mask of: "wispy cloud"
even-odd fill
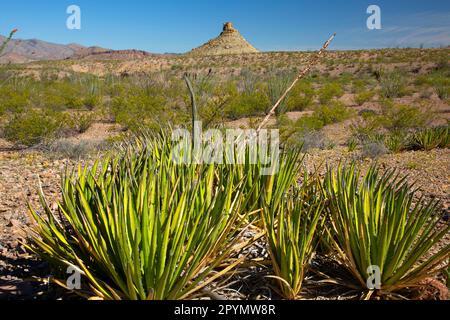
[[[368,30],[365,25],[357,28],[342,30],[341,34],[345,40],[341,43],[337,45],[336,49],[352,49],[371,48],[394,47],[417,47],[421,46],[428,47],[434,47],[450,45],[450,12],[424,12],[415,14],[394,16],[388,17],[382,13],[382,30]]]
[[[427,46],[431,46],[446,45],[450,44],[450,12],[441,13],[431,12],[424,12],[406,16],[392,21],[388,21],[385,28],[382,29],[379,36],[379,41],[383,41],[383,39],[388,43],[394,44],[400,46],[418,46],[422,45]]]

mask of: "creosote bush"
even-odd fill
[[[17,144],[27,146],[32,146],[40,143],[48,139],[54,138],[58,133],[62,126],[62,118],[61,116],[51,112],[46,112],[38,110],[30,110],[26,112],[14,115],[6,125],[3,130],[3,136],[8,140]]]
[[[315,91],[310,82],[306,81],[301,81],[293,88],[289,95],[287,99],[287,109],[290,111],[302,111],[311,107],[314,101]]]
[[[331,82],[333,83],[328,83],[323,86],[323,87],[319,89],[318,94],[319,98],[319,102],[322,104],[326,104],[330,102],[333,98],[337,98],[341,97],[344,93],[344,90],[343,90],[341,85],[337,82]]]

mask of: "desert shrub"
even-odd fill
[[[353,137],[351,137],[347,142],[347,146],[348,152],[353,152],[357,149],[358,145],[359,144],[357,139]]]
[[[407,132],[403,131],[395,131],[390,133],[383,136],[382,137],[382,141],[388,150],[392,153],[398,153],[403,151],[407,149],[409,142],[409,135]]]
[[[54,92],[51,90],[43,89],[39,95],[34,99],[34,105],[43,109],[48,109],[54,111],[64,111],[66,108],[66,99],[62,96],[56,92]]]
[[[368,102],[374,97],[375,93],[372,91],[363,91],[359,93],[358,93],[355,98],[355,102],[359,105],[363,105],[364,103]]]
[[[433,118],[433,114],[428,110],[406,105],[399,105],[387,102],[383,105],[381,113],[367,112],[361,114],[361,119],[353,123],[352,128],[353,134],[360,142],[364,143],[376,141],[380,141],[384,144],[388,144],[391,150],[402,150],[407,144],[408,136],[413,132],[425,127],[430,123]]]
[[[12,86],[9,85],[5,86],[0,86],[0,116],[8,112],[13,113],[19,113],[21,112],[30,105],[30,93],[26,90],[17,90]]]
[[[67,116],[68,120],[69,127],[73,129],[78,133],[83,133],[85,132],[91,127],[95,120],[95,116],[91,113],[85,112],[76,112],[78,113],[73,113]]]
[[[171,117],[170,113],[165,108],[167,103],[165,98],[159,95],[153,96],[149,96],[143,93],[137,93],[135,94],[130,94],[113,98],[111,104],[111,110],[116,122],[128,129],[135,130],[141,127],[159,128],[160,126],[169,121]]]
[[[355,93],[359,93],[364,92],[367,86],[367,84],[364,80],[358,79],[354,80],[353,79],[352,88],[352,92]]]
[[[350,118],[353,114],[352,110],[344,105],[343,103],[339,102],[334,102],[327,105],[323,105],[316,108],[314,112],[313,116],[321,121],[322,121],[323,125],[327,125],[341,122]]]
[[[370,134],[365,137],[363,141],[367,144],[378,144],[385,147],[384,148],[388,151],[392,153],[398,153],[407,149],[409,144],[409,133],[405,131],[398,131],[400,130],[395,131],[382,133],[375,132]]]
[[[331,145],[322,132],[320,131],[324,126],[343,121],[354,115],[351,110],[341,103],[336,102],[328,106],[320,106],[310,115],[302,117],[295,121],[291,121],[285,118],[281,118],[280,122],[281,136],[282,139],[287,145],[300,147],[302,145],[304,150],[307,150],[317,148],[323,149]]]
[[[302,111],[306,109],[312,105],[314,101],[315,92],[310,82],[303,81],[298,83],[292,90],[287,99],[287,107],[289,111]]]
[[[386,147],[383,142],[375,141],[368,141],[362,144],[361,156],[364,158],[368,158],[375,159],[388,153],[388,149]]]
[[[344,91],[342,87],[339,83],[333,82],[332,83],[328,83],[323,86],[323,87],[319,89],[318,94],[319,98],[319,102],[322,104],[326,104],[332,100],[333,98],[337,98],[341,97],[344,93]]]
[[[311,116],[307,116],[299,118],[298,120],[294,122],[293,128],[299,131],[312,131],[319,130],[323,128],[325,124],[323,120],[313,115],[309,115]]]
[[[64,106],[70,109],[79,109],[83,107],[84,107],[84,103],[83,99],[79,96],[68,95],[64,97]]]
[[[403,96],[405,93],[405,80],[403,76],[400,72],[396,71],[390,72],[382,72],[380,78],[381,94],[386,98],[397,98]]]
[[[432,79],[432,85],[436,93],[440,99],[445,100],[449,99],[450,95],[450,80],[448,76],[440,75],[439,76]]]
[[[383,294],[390,294],[404,288],[414,286],[422,280],[440,272],[440,265],[450,257],[450,245],[446,244],[432,253],[429,251],[449,233],[450,225],[440,225],[441,216],[438,212],[438,202],[434,200],[427,203],[423,198],[415,198],[415,192],[408,185],[403,178],[399,178],[394,170],[381,175],[379,168],[372,167],[360,181],[361,172],[353,165],[331,170],[326,174],[325,189],[329,203],[328,210],[332,224],[333,241],[341,262],[353,275],[361,290],[368,292],[367,299],[375,292]],[[368,279],[377,267],[380,272],[381,282],[377,288],[368,285]]]
[[[45,149],[51,156],[64,159],[70,159],[77,160],[87,158],[91,154],[102,149],[103,149],[103,145],[97,142],[81,141],[73,141],[66,139],[59,139],[52,142],[45,146]]]
[[[3,134],[6,139],[17,144],[28,146],[32,146],[42,142],[45,140],[55,137],[64,125],[63,118],[59,114],[47,111],[35,110],[27,110],[29,111],[14,115],[5,126],[3,130]]]
[[[91,110],[100,105],[102,101],[102,100],[101,96],[97,95],[88,95],[87,97],[83,99],[83,106],[90,110]]]
[[[382,126],[388,130],[401,130],[418,129],[424,127],[430,123],[433,118],[433,114],[429,110],[423,109],[413,106],[393,104],[388,103],[384,105],[382,109],[382,113],[378,120]]]
[[[262,91],[258,90],[251,93],[234,94],[226,106],[226,113],[227,117],[234,120],[239,119],[245,117],[251,117],[263,115],[267,108],[270,103],[266,95]]]
[[[449,71],[443,70],[438,69],[438,70],[425,75],[420,76],[415,80],[415,84],[426,88],[431,87],[433,91],[437,94],[439,98],[443,100],[447,100],[450,96],[450,78],[449,80],[450,73]]]

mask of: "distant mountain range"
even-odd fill
[[[87,47],[76,44],[71,44],[65,45],[52,43],[35,39],[26,40],[12,39],[8,45],[5,51],[0,58],[0,63],[23,63],[35,61],[74,59],[92,59],[96,58],[101,59],[136,59],[148,56],[152,56],[153,54],[143,51],[135,50],[112,50],[99,47]],[[2,43],[6,38],[0,35],[0,43]]]
[[[145,51],[137,50],[114,50],[97,47],[87,47],[77,44],[62,45],[35,39],[25,40],[13,39],[8,45],[5,51],[0,58],[0,63],[23,63],[35,61],[60,60],[69,59],[86,60],[90,59],[105,60],[111,59],[118,60],[132,60],[144,58],[150,56],[160,56],[160,54],[153,54]],[[255,53],[260,52],[243,38],[239,31],[234,28],[231,22],[224,24],[222,33],[216,38],[199,47],[192,50],[189,54],[206,56],[207,55],[239,54],[248,53]],[[0,45],[6,38],[0,35]]]

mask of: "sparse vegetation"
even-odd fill
[[[334,83],[328,83],[323,86],[319,91],[318,93],[319,97],[319,102],[322,104],[326,104],[330,102],[333,98],[338,98],[342,96],[344,92],[340,84],[336,82]]]
[[[40,143],[48,139],[54,138],[57,135],[58,131],[62,129],[61,124],[57,116],[56,116],[50,112],[45,112],[34,110],[14,115],[2,131],[6,139],[25,146],[32,146]]]
[[[71,266],[81,270],[83,287],[78,295],[108,299],[184,299],[220,295],[249,299],[254,297],[240,288],[248,287],[262,298],[301,299],[330,293],[329,286],[343,285],[349,287],[351,298],[415,298],[414,291],[424,287],[422,280],[430,278],[443,283],[448,264],[448,216],[440,214],[448,199],[446,194],[449,127],[444,125],[448,115],[448,55],[445,49],[387,50],[332,52],[294,87],[266,127],[280,130],[281,146],[280,167],[269,175],[261,175],[262,164],[250,164],[246,153],[243,165],[176,165],[171,161],[174,145],[167,134],[154,134],[166,128],[192,128],[193,115],[203,122],[203,129],[237,127],[256,128],[288,84],[292,74],[312,56],[306,52],[261,53],[250,55],[204,57],[176,55],[151,57],[153,62],[101,60],[38,62],[21,65],[4,65],[0,70],[0,151],[7,150],[1,166],[10,161],[38,162],[39,171],[31,173],[43,179],[43,190],[50,199],[41,194],[42,207],[30,196],[32,216],[36,223],[29,248],[51,263],[56,282],[64,286],[65,267]],[[367,267],[378,264],[382,272],[381,289],[371,291],[366,287]],[[353,277],[336,278],[322,260],[332,261],[334,269],[347,268]],[[191,94],[186,89],[183,77],[188,72],[195,89],[196,108],[193,113]],[[57,169],[68,166],[61,185],[55,185],[55,167],[45,170],[54,161]],[[412,174],[402,179],[389,170],[392,166]],[[2,170],[2,182],[18,170]],[[420,179],[420,193],[407,183]],[[5,196],[6,202],[18,202],[15,194]],[[25,211],[24,206],[13,210],[14,216]],[[37,148],[15,151],[17,145]],[[380,166],[367,169],[376,159]],[[257,281],[247,281],[248,271]],[[71,170],[80,161],[80,169]],[[339,161],[351,164],[339,166]],[[329,167],[324,179],[325,165]]]
[[[386,98],[395,98],[403,96],[405,93],[405,80],[402,74],[396,71],[392,72],[381,72],[380,78],[381,94]]]

